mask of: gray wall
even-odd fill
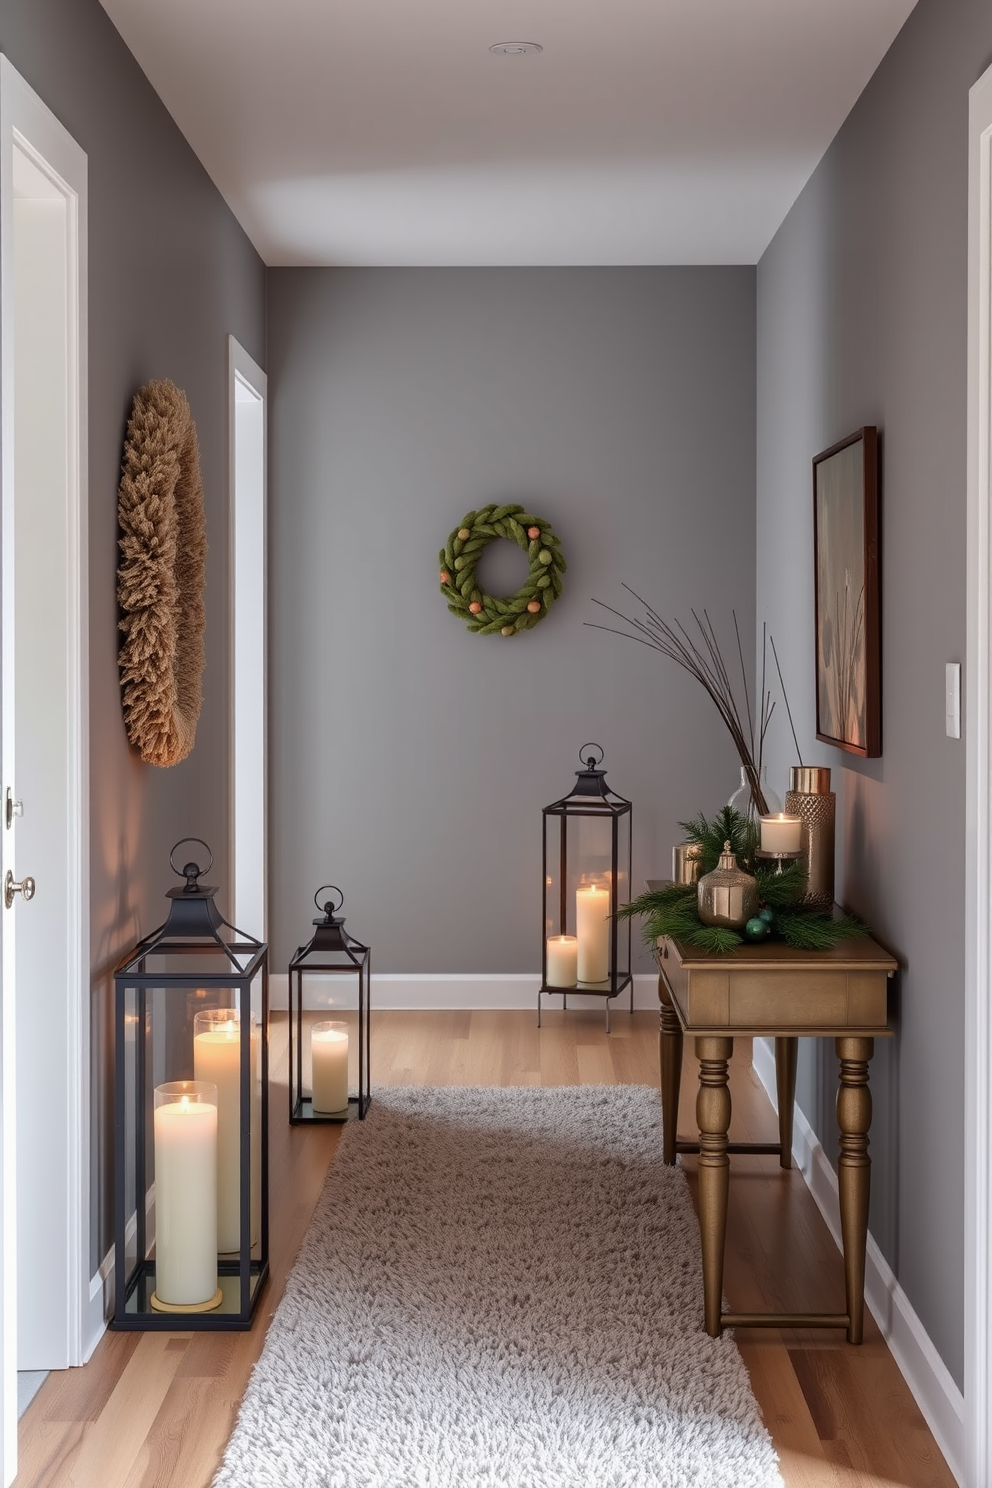
[[[961,1385],[963,1364],[963,1211],[964,863],[965,747],[944,737],[944,662],[965,659],[967,128],[969,88],[992,58],[992,27],[987,0],[921,0],[758,267],[758,604],[777,636],[805,760],[832,766],[839,799],[838,898],[866,917],[904,966],[892,990],[897,1037],[876,1052],[872,1080],[875,1103],[871,1230],[950,1371]],[[865,762],[814,741],[811,456],[865,424],[878,425],[881,447],[883,755]],[[801,1066],[800,1104],[833,1153],[835,1063],[808,1047]],[[792,760],[789,749],[774,756],[783,781]]]
[[[110,1244],[112,1188],[112,968],[123,948],[164,919],[164,892],[175,882],[168,867],[169,848],[182,834],[207,838],[216,854],[215,882],[229,882],[229,742],[227,334],[232,332],[256,359],[264,362],[264,272],[259,259],[96,0],[4,0],[0,13],[0,47],[88,154],[89,212],[90,685],[92,980],[94,1183],[90,1264],[94,1269]],[[128,747],[122,723],[118,679],[116,496],[125,426],[133,394],[144,381],[167,376],[187,391],[198,431],[209,540],[204,704],[193,754],[181,765],[164,771],[144,765]]]
[[[522,973],[539,969],[541,949],[541,808],[569,790],[584,741],[603,744],[610,782],[634,803],[635,881],[669,871],[678,820],[724,803],[740,773],[727,736],[698,685],[641,645],[583,627],[602,617],[591,597],[624,607],[626,580],[669,618],[706,605],[727,639],[734,605],[747,638],[753,630],[754,512],[754,270],[720,269],[270,270],[268,348],[272,412],[272,552],[271,935],[277,968],[309,932],[313,890],[329,880],[344,888],[349,926],[371,943],[379,972]],[[438,593],[438,550],[466,512],[492,501],[520,500],[554,525],[569,565],[564,596],[534,630],[512,640],[471,635]]]

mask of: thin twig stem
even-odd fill
[[[773,636],[770,636],[771,646],[784,702],[793,738],[799,765],[803,767],[803,761],[785,687],[781,669]]]

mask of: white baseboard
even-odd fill
[[[966,1482],[965,1464],[967,1460],[964,1399],[870,1232],[867,1240],[865,1294],[867,1305],[958,1483]],[[794,1116],[793,1154],[838,1249],[842,1248],[839,1223],[838,1178],[812,1128],[797,1105]],[[753,1068],[777,1113],[774,1048],[768,1039],[754,1039]]]
[[[419,1009],[423,1010],[522,1009],[537,1010],[537,990],[540,980],[539,973],[496,975],[431,974],[374,974],[371,980],[370,1005],[373,1010]],[[658,1010],[657,974],[637,974],[634,978],[634,1010]],[[269,975],[269,1000],[271,1009],[276,1011],[288,1009],[288,974]],[[595,1008],[601,1004],[602,998],[572,993],[572,1007]],[[612,1012],[619,1013],[630,1008],[630,993],[628,988],[612,1002]],[[559,995],[547,995],[541,1000],[545,1009],[561,1006]],[[319,980],[313,977],[311,986]]]
[[[95,1275],[91,1277],[89,1284],[89,1304],[84,1327],[85,1341],[82,1363],[87,1363],[97,1344],[108,1326],[114,1311],[115,1259],[114,1248],[112,1245],[105,1255]],[[132,1214],[125,1227],[125,1243],[132,1241],[136,1231],[136,1216]],[[153,1183],[146,1196],[146,1215],[151,1215],[154,1209],[155,1197],[155,1186]]]
[[[84,1342],[82,1364],[88,1362],[101,1338],[106,1330],[113,1313],[114,1254],[112,1247],[107,1253],[96,1274],[90,1279],[88,1298],[89,1302],[84,1325]]]

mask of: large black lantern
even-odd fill
[[[609,1032],[611,1001],[630,985],[630,1008],[633,1012],[630,922],[616,919],[617,908],[630,898],[631,862],[631,803],[607,786],[601,746],[588,743],[578,754],[583,765],[569,794],[543,809],[543,870],[544,896],[542,980],[538,995],[538,1023],[540,1027],[543,994],[562,995],[565,1007],[569,993],[605,999],[606,1027]]]
[[[267,946],[230,925],[215,906],[216,889],[199,883],[214,860],[201,839],[183,839],[173,850],[169,862],[184,884],[169,891],[168,920],[123,956],[115,971],[115,1327],[126,1329],[248,1329],[268,1273],[267,1052],[268,989]],[[176,863],[179,848],[197,843],[209,861]]]
[[[337,886],[327,885],[317,890],[313,900],[322,914],[312,922],[315,928],[311,940],[298,950],[289,964],[290,1019],[289,1023],[290,1123],[338,1122],[365,1117],[370,1097],[370,1016],[369,1003],[370,949],[344,930],[344,918],[337,916],[345,897]]]

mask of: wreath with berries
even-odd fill
[[[492,505],[468,513],[450,535],[440,555],[440,589],[447,602],[449,611],[464,620],[469,630],[479,634],[499,634],[509,638],[535,626],[562,592],[562,577],[566,568],[559,541],[548,523],[516,504]],[[490,543],[502,537],[516,543],[528,556],[529,570],[527,581],[512,596],[500,597],[487,594],[476,582],[476,567],[480,554]]]

